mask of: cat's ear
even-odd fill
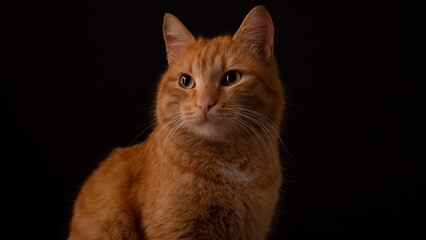
[[[195,41],[194,37],[186,27],[172,14],[166,13],[164,17],[163,26],[163,34],[166,46],[167,55],[167,59],[170,66],[174,61],[175,61],[177,57],[187,46]]]
[[[274,28],[273,23],[271,17],[268,12],[264,6],[257,6],[250,11],[245,18],[237,32],[234,34],[233,39],[237,40],[244,44],[247,48],[254,51],[260,55],[265,61],[269,61],[273,53],[273,49],[274,45],[273,41],[274,33]]]

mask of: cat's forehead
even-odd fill
[[[191,45],[188,50],[192,54],[198,59],[207,61],[217,56],[224,56],[228,53],[233,51],[235,47],[232,38],[229,36],[222,36],[211,39],[198,38],[196,42]]]
[[[239,47],[232,38],[231,36],[223,36],[210,39],[206,39],[200,38],[188,48],[182,63],[184,68],[192,74],[202,77],[209,76],[217,74],[221,74],[225,71],[230,70],[234,70],[244,68],[244,64],[239,53]]]

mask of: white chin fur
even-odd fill
[[[198,135],[199,135],[206,138],[218,140],[225,139],[226,135],[226,131],[225,127],[220,125],[220,124],[213,122],[210,119],[209,121],[202,123],[195,124],[191,127],[192,131]]]

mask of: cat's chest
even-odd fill
[[[149,177],[150,181],[145,183],[150,187],[148,192],[144,192],[146,200],[142,211],[143,227],[156,236],[161,234],[168,235],[172,230],[178,234],[189,234],[182,239],[202,239],[211,235],[219,236],[215,239],[247,239],[248,235],[256,234],[256,226],[260,226],[262,222],[257,222],[260,215],[271,212],[260,213],[258,209],[264,209],[264,205],[273,206],[277,197],[267,198],[261,197],[274,195],[279,186],[278,178],[261,187],[258,183],[263,181],[263,174],[258,175],[259,169],[254,168],[250,158],[244,158],[240,161],[231,162],[227,159],[221,158],[211,159],[201,155],[194,159],[189,156],[171,158],[166,154],[162,160],[157,162],[150,169]],[[248,224],[253,226],[247,229]],[[223,165],[218,161],[223,160]],[[228,236],[237,236],[232,238]]]
[[[146,206],[146,212],[147,227],[151,229],[156,229],[154,234],[158,234],[162,232],[167,235],[171,229],[182,236],[186,234],[189,239],[203,239],[203,237],[214,235],[220,237],[217,239],[230,239],[229,236],[236,235],[231,231],[238,231],[240,235],[252,209],[255,204],[249,190],[244,187],[240,186],[221,184],[197,177],[193,175],[191,179],[182,179],[173,181],[169,181],[167,186],[163,185],[164,189],[157,191],[156,201],[152,201],[150,206]]]
[[[169,189],[167,194],[169,198],[192,207],[198,207],[203,209],[212,208],[216,208],[220,206],[224,208],[233,208],[234,205],[249,201],[251,192],[251,185],[243,178],[247,178],[240,169],[218,168],[216,165],[215,168],[205,172],[198,172],[195,170],[184,169],[178,168],[163,177],[167,178],[164,188]]]
[[[265,173],[268,174],[268,172],[264,171],[271,162],[279,162],[277,161],[271,161],[278,157],[272,154],[268,156],[267,154],[251,149],[252,150],[243,151],[239,149],[224,150],[215,148],[211,149],[207,148],[203,149],[195,149],[191,151],[183,151],[178,148],[171,150],[167,150],[162,153],[162,160],[163,168],[174,170],[179,173],[175,176],[168,176],[177,179],[184,179],[182,176],[188,173],[196,176],[213,182],[221,182],[235,184],[250,184],[262,178]]]

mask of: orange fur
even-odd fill
[[[168,56],[169,67],[162,77],[158,90],[156,106],[156,127],[145,142],[126,148],[115,149],[110,155],[94,172],[85,183],[75,203],[69,240],[90,239],[264,239],[268,232],[278,198],[281,181],[281,169],[279,161],[278,134],[284,108],[284,97],[275,59],[272,54],[273,44],[273,26],[265,7],[256,7],[248,15],[235,36],[223,36],[211,39],[194,38],[174,16],[166,14],[163,28]],[[221,85],[224,75],[231,70],[241,73],[241,79],[233,85],[227,86]],[[185,89],[180,86],[178,81],[183,74],[187,74],[193,78],[196,84],[194,88]]]

